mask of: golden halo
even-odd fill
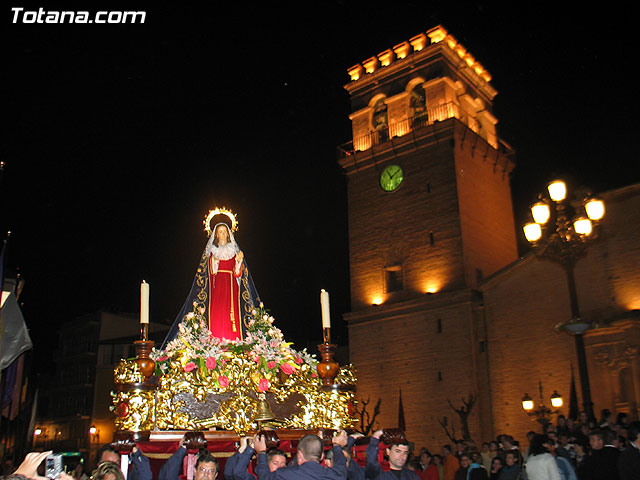
[[[206,231],[209,237],[212,233],[211,226],[211,220],[217,215],[221,214],[226,216],[230,219],[231,223],[231,231],[233,232],[237,231],[238,227],[238,223],[235,214],[230,210],[223,207],[219,208],[217,207],[209,211],[203,222]]]

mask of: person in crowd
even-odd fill
[[[421,462],[424,466],[423,470],[419,475],[422,480],[440,480],[440,472],[436,463],[436,456],[432,457],[429,451],[425,450],[421,455]]]
[[[324,459],[323,464],[325,467],[332,468],[333,466],[333,450],[329,450],[325,452],[324,453]]]
[[[502,441],[503,447],[503,451],[501,455],[501,459],[505,459],[504,458],[505,453],[509,451],[513,451],[517,452],[518,455],[521,456],[521,453],[518,446],[517,446],[515,441],[511,435],[504,435]]]
[[[252,474],[248,471],[249,464],[255,451],[252,445],[254,440],[247,437],[240,438],[240,443],[238,451],[227,460],[224,471],[224,480],[255,480],[256,476]],[[286,458],[285,453],[281,450],[273,448],[267,451],[267,462],[270,472],[286,466]]]
[[[87,474],[85,472],[85,466],[83,462],[79,462],[75,467],[73,470],[73,474],[72,475],[74,479],[75,480],[88,480],[89,478]]]
[[[405,441],[392,444],[385,452],[388,458],[390,470],[386,472],[382,470],[378,458],[378,451],[380,438],[383,432],[382,430],[378,430],[373,435],[366,451],[366,462],[365,475],[367,479],[376,480],[398,479],[405,480],[419,480],[420,478],[417,474],[411,471],[406,465],[409,455],[409,444]]]
[[[419,456],[419,460],[423,471],[428,467],[431,462],[432,455],[431,454],[424,446],[420,451]]]
[[[15,471],[10,472],[6,475],[1,476],[2,480],[49,480],[38,474],[38,469],[48,455],[52,454],[54,452],[50,451],[38,452],[31,452],[26,455],[24,460]],[[73,480],[72,476],[62,472],[56,480]],[[10,466],[14,466],[12,462]]]
[[[595,430],[590,433],[589,440],[592,451],[585,461],[583,471],[585,480],[618,480],[619,477],[617,465],[620,452],[613,444],[617,439],[617,434],[612,430],[609,429],[605,430]]]
[[[549,442],[546,446],[549,451],[554,458],[556,462],[560,476],[562,480],[577,480],[577,477],[574,468],[569,459],[558,455],[556,444],[551,438]]]
[[[520,474],[522,468],[520,463],[520,455],[513,451],[505,453],[505,463],[501,470],[499,475],[498,480],[517,480]]]
[[[347,433],[342,430],[332,438],[333,450],[333,468],[324,467],[320,463],[323,458],[323,446],[322,439],[316,435],[305,435],[300,439],[294,463],[286,468],[279,468],[272,472],[268,465],[266,451],[266,442],[263,436],[255,436],[254,441],[254,448],[258,455],[256,471],[259,480],[309,480],[313,479],[320,480],[335,480],[346,479],[348,474],[345,457],[341,449],[347,445]]]
[[[492,460],[494,457],[491,453],[490,447],[488,442],[484,442],[482,445],[481,450],[481,454],[483,462],[483,466],[488,470],[492,469],[491,468]]]
[[[640,421],[633,421],[628,426],[628,439],[629,445],[620,455],[618,459],[618,468],[620,480],[636,480],[640,479]]]
[[[422,468],[420,462],[417,458],[413,457],[407,461],[406,465],[409,470],[413,472],[419,477],[422,472]]]
[[[556,451],[558,455],[568,459],[574,466],[575,464],[575,458],[576,454],[569,440],[569,437],[567,433],[562,433],[558,435],[558,441],[556,445]]]
[[[499,479],[503,468],[503,463],[501,457],[496,457],[492,460],[489,472],[489,480],[495,480]],[[515,453],[511,451],[507,454],[513,455]]]
[[[575,453],[575,459],[574,463],[576,472],[579,479],[584,479],[584,466],[585,462],[588,457],[589,450],[589,446],[588,441],[581,439],[576,439],[572,445],[572,447]]]
[[[557,419],[556,432],[559,435],[563,433],[568,435],[569,431],[569,430],[566,417],[563,415],[558,415]]]
[[[124,480],[124,476],[121,469],[120,465],[109,461],[104,461],[98,465],[97,469],[92,473],[91,480]]]
[[[158,476],[158,480],[179,480],[184,458],[187,453],[187,449],[185,445],[186,435],[180,440],[180,446],[176,452],[163,464]],[[194,480],[210,480],[217,477],[219,469],[218,461],[207,452],[203,451],[198,457],[194,469]]]
[[[628,428],[629,425],[628,416],[627,414],[623,412],[619,412],[616,418],[616,425],[620,428]]]
[[[467,454],[463,454],[459,460],[459,465],[457,470],[454,475],[453,480],[467,480],[467,474],[469,467],[471,464],[471,460]]]
[[[566,419],[567,431],[567,432],[570,437],[574,435],[576,427],[576,423],[575,423],[574,419],[570,417]]]
[[[525,464],[526,473],[528,480],[561,480],[560,474],[554,457],[549,453],[548,446],[551,442],[547,435],[535,434],[531,441],[529,450],[530,454]]]
[[[129,457],[131,466],[131,468],[127,475],[128,480],[152,480],[153,475],[150,466],[149,460],[138,448],[134,446]],[[98,451],[96,457],[96,465],[99,465],[103,462],[108,461],[121,465],[120,454],[111,444],[104,444]]]
[[[601,416],[598,425],[600,429],[605,429],[613,427],[610,423],[612,414],[610,410],[608,409],[602,409],[601,412]]]
[[[441,447],[441,452],[443,460],[444,480],[453,480],[460,466],[459,461],[452,453],[451,445],[447,444]]]
[[[527,436],[528,445],[527,448],[523,454],[523,461],[527,459],[529,457],[530,453],[530,446],[533,439],[536,434],[534,431],[529,431],[526,436]]]
[[[435,465],[438,471],[439,476],[439,480],[444,480],[444,462],[443,457],[439,454],[434,454],[433,457],[432,461],[433,465]]]
[[[454,445],[455,449],[455,454],[456,458],[460,459],[465,450],[465,445],[463,441],[464,440],[457,440]]]

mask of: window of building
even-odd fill
[[[384,268],[385,286],[385,292],[387,293],[401,291],[403,290],[403,272],[402,265],[397,264],[397,265],[388,266]]]
[[[376,132],[377,138],[374,143],[380,143],[386,141],[388,138],[388,121],[387,106],[384,99],[379,99],[374,106],[374,110],[372,120],[372,125],[375,132]]]
[[[412,119],[412,128],[418,128],[425,126],[428,122],[428,118],[426,104],[426,96],[423,84],[418,84],[411,90],[410,97],[410,115]]]

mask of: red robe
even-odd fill
[[[239,298],[240,291],[237,278],[241,276],[242,270],[236,276],[235,269],[235,258],[219,261],[217,273],[212,274],[213,257],[211,255],[209,269],[210,292],[209,299],[209,328],[213,336],[222,339],[234,340],[241,337],[241,326],[240,297]]]

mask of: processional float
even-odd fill
[[[208,321],[214,310],[211,272],[215,270],[212,239],[218,232],[210,227],[214,218],[224,218],[228,236],[237,248],[232,232],[237,231],[237,221],[232,212],[224,208],[210,210],[204,222],[210,237],[198,267],[191,294],[167,339],[159,349],[148,337],[149,307],[149,285],[143,281],[141,288],[141,339],[135,342],[136,359],[122,360],[114,369],[115,388],[112,394],[116,430],[114,444],[125,451],[135,443],[182,438],[185,432],[203,432],[198,436],[212,442],[230,442],[244,435],[266,429],[275,429],[282,440],[297,440],[304,433],[321,429],[344,429],[353,427],[357,420],[352,416],[356,380],[354,368],[350,365],[340,367],[333,358],[337,346],[331,342],[328,292],[321,291],[322,319],[324,342],[318,346],[321,356],[320,362],[305,350],[296,350],[284,337],[257,295],[243,257],[235,256],[237,269],[230,271],[232,297],[236,294],[234,282],[238,285],[236,309],[241,333],[236,339],[217,338]],[[230,320],[234,321],[233,302]]]

